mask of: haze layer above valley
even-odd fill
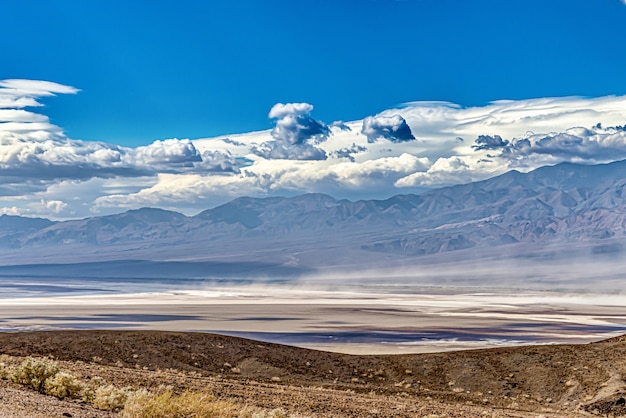
[[[385,200],[338,200],[323,194],[309,194],[286,198],[240,198],[190,217],[176,212],[146,208],[113,215],[61,222],[5,215],[0,218],[0,244],[3,248],[2,264],[70,263],[118,260],[146,260],[184,263],[198,275],[203,270],[202,263],[220,261],[227,270],[230,263],[238,262],[239,272],[246,271],[245,262],[251,262],[250,269],[273,266],[287,275],[325,269],[382,268],[435,261],[443,253],[455,251],[444,258],[458,260],[480,258],[533,256],[540,252],[554,259],[571,256],[608,257],[619,255],[623,248],[626,206],[624,189],[626,162],[590,166],[565,163],[536,170],[525,174],[515,171],[484,181],[434,190],[418,195],[398,195]]]

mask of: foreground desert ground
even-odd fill
[[[626,384],[622,378],[626,372],[626,338],[620,337],[590,344],[529,346],[441,353],[361,356],[326,352],[203,333],[184,333],[141,331],[38,331],[0,334],[0,354],[16,363],[26,355],[56,358],[62,368],[86,380],[99,376],[118,386],[152,389],[169,384],[175,392],[190,390],[210,392],[215,397],[239,404],[268,409],[280,408],[290,417],[554,417],[621,416],[626,414]],[[0,381],[0,417],[115,417],[117,412],[101,411],[88,404],[73,400],[61,400],[38,393],[5,379]]]

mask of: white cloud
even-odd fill
[[[276,167],[272,164],[266,164],[258,169],[255,174],[265,178],[272,178],[268,190],[315,191],[342,190],[340,189],[357,190],[368,192],[376,192],[385,189],[397,179],[417,171],[426,170],[430,163],[427,159],[404,153],[396,157],[386,157],[370,160],[360,163],[345,162],[319,163],[313,163]]]
[[[301,145],[305,145],[309,140],[322,141],[326,139],[331,133],[329,127],[325,124],[312,118],[309,113],[313,111],[313,106],[307,103],[290,103],[286,104],[278,103],[271,108],[268,116],[273,119],[277,119],[276,124],[271,133],[272,137],[276,140],[278,147],[271,147],[273,148],[288,147]]]
[[[271,141],[254,147],[250,150],[255,154],[266,159],[279,159],[302,160],[323,160],[327,159],[327,155],[325,151],[313,145],[305,143],[294,145],[289,145],[279,141]]]
[[[370,143],[376,142],[379,138],[383,138],[393,142],[401,142],[415,140],[410,128],[403,117],[397,114],[392,116],[371,116],[367,117],[363,120],[363,124],[361,132],[365,135]]]
[[[522,137],[515,138],[509,143],[501,147],[502,157],[520,160],[531,158],[538,155],[548,156],[552,159],[560,161],[583,162],[597,163],[626,158],[626,131],[615,131],[591,130],[584,128],[574,128],[561,132],[554,132],[546,134],[528,134]]]
[[[352,129],[346,124],[342,121],[335,121],[331,123],[330,126],[331,127],[337,128],[343,131],[351,131]]]
[[[356,160],[354,156],[356,154],[363,153],[367,151],[367,147],[359,145],[353,144],[349,147],[342,148],[335,150],[333,154],[338,158],[345,158],[354,163]]]
[[[289,103],[285,104],[281,103],[276,103],[270,110],[268,117],[274,119],[281,119],[290,116],[298,116],[307,115],[313,111],[314,107],[313,105],[306,103]]]
[[[491,160],[480,159],[475,157],[465,156],[441,157],[425,171],[418,171],[397,180],[394,184],[397,188],[418,187],[433,187],[471,182],[485,179],[494,175],[500,174],[506,170],[498,163]]]
[[[339,122],[328,125],[311,117],[313,106],[307,103],[276,104],[268,114],[277,124],[272,130],[202,140],[168,139],[135,148],[105,143],[70,139],[43,114],[31,110],[40,106],[38,98],[60,94],[74,94],[78,89],[53,83],[26,80],[0,80],[0,212],[57,218],[88,216],[93,213],[107,213],[144,206],[156,206],[193,213],[242,195],[265,196],[311,192],[327,192],[337,197],[370,198],[424,190],[429,188],[484,179],[512,169],[526,170],[563,161],[597,163],[626,158],[626,97],[579,98],[574,97],[492,102],[486,106],[465,108],[445,102],[416,102],[385,111],[361,121]]]
[[[0,214],[3,215],[13,215],[11,216],[21,215],[21,211],[15,206],[11,206],[13,207],[0,207]]]
[[[76,89],[59,85],[54,83],[39,83],[26,80],[0,80],[0,145],[7,139],[29,139],[34,141],[62,137],[62,129],[50,123],[48,117],[25,109],[42,105],[37,99],[40,97],[51,96],[59,92],[75,93]]]
[[[0,80],[0,88],[2,88],[2,93],[8,95],[14,94],[17,97],[38,97],[51,96],[57,94],[76,94],[79,90],[74,87],[63,85],[48,81],[20,79],[6,79],[4,80]]]
[[[167,174],[159,174],[157,184],[134,193],[104,196],[96,200],[95,205],[98,209],[107,208],[132,208],[155,205],[163,205],[169,207],[183,203],[198,210],[222,203],[227,200],[243,195],[265,196],[283,192],[299,193],[321,191],[325,192],[356,191],[366,191],[370,193],[388,193],[389,185],[393,185],[395,181],[417,171],[426,170],[430,165],[429,160],[405,153],[397,157],[387,157],[366,161],[362,163],[318,161],[294,161],[282,160],[278,161],[260,160],[237,175]]]
[[[68,204],[62,201],[58,200],[51,200],[47,201],[42,199],[40,202],[41,207],[47,212],[51,212],[56,214],[60,214],[68,209]]]
[[[235,197],[248,194],[253,195],[265,194],[267,189],[263,184],[262,178],[251,176],[231,175],[233,176],[220,175],[184,174],[168,174],[162,173],[157,176],[157,183],[133,193],[123,193],[104,195],[95,199],[92,212],[99,213],[104,210],[112,208],[116,210],[123,208],[136,208],[148,206],[156,206],[179,210],[190,209],[198,211],[206,207],[207,202],[212,205],[218,204]]]
[[[147,146],[142,146],[135,148],[132,152],[134,158],[141,164],[173,164],[194,165],[192,164],[203,160],[193,144],[190,140],[167,139],[163,141],[158,140]]]

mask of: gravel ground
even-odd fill
[[[626,337],[593,344],[521,347],[431,354],[380,356],[355,356],[303,349],[236,338],[197,333],[179,333],[144,331],[56,331],[0,334],[0,354],[22,357],[26,355],[55,357],[62,368],[86,380],[98,375],[119,387],[130,386],[155,390],[160,385],[171,385],[175,391],[192,390],[207,391],[218,398],[244,405],[266,409],[282,408],[293,416],[306,417],[546,417],[623,416],[626,392]],[[0,380],[0,417],[110,417],[116,414],[101,411],[75,401],[63,401],[28,390],[6,380]]]

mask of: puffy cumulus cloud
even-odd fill
[[[386,157],[369,160],[359,163],[346,162],[333,165],[324,170],[320,170],[317,174],[317,176],[326,180],[331,180],[335,183],[353,189],[371,188],[375,186],[382,187],[387,187],[394,184],[398,179],[403,177],[410,173],[425,171],[431,164],[427,158],[423,157],[418,157],[409,153],[404,153],[396,157]]]
[[[331,123],[330,127],[339,129],[342,131],[351,131],[352,129],[346,124],[342,121],[333,121],[335,122]]]
[[[443,157],[438,159],[426,170],[422,171],[418,171],[397,180],[393,185],[399,188],[411,188],[416,187],[427,188],[457,184],[466,183],[485,179],[494,175],[500,174],[505,171],[501,164],[492,160],[484,159],[480,159],[468,156],[454,156],[452,157]]]
[[[239,168],[250,164],[250,161],[242,157],[238,158],[227,152],[206,150],[200,153],[190,139],[168,139],[166,140],[158,140],[148,145],[135,148],[125,148],[124,161],[136,167],[150,167],[149,174],[166,173],[207,172],[238,172]]]
[[[96,198],[91,209],[94,214],[112,208],[116,209],[123,208],[129,209],[149,206],[156,207],[163,207],[180,210],[201,210],[224,202],[232,198],[242,195],[264,195],[271,186],[271,178],[249,174],[231,175],[181,174],[172,174],[162,173],[157,176],[157,180],[155,184],[132,193],[114,193]]]
[[[57,214],[59,214],[65,211],[69,208],[68,204],[62,201],[58,200],[51,200],[47,201],[42,199],[40,202],[41,207],[45,209],[46,212],[51,212]]]
[[[362,153],[367,151],[367,147],[359,145],[353,144],[349,147],[342,148],[333,152],[333,155],[337,158],[345,158],[352,162],[355,162],[354,154]]]
[[[272,107],[269,113],[269,118],[276,119],[276,124],[270,133],[273,140],[254,145],[250,149],[253,154],[266,159],[311,160],[323,160],[327,159],[327,153],[322,149],[314,145],[327,139],[331,132],[330,128],[322,122],[314,119],[310,116],[313,106],[307,103],[278,103]]]
[[[142,168],[138,169],[123,163],[122,158],[126,151],[122,148],[94,142],[76,141],[60,138],[37,141],[30,139],[4,138],[0,143],[0,179],[14,178],[19,181],[34,180],[50,180],[68,178],[110,177],[117,175],[129,176],[144,174],[147,170]]]
[[[245,157],[235,157],[229,152],[212,151],[208,150],[202,153],[200,162],[195,164],[196,170],[194,171],[211,172],[225,172],[238,173],[241,167],[249,166],[253,162]]]
[[[427,158],[417,157],[410,154],[404,153],[399,156],[393,157],[384,157],[365,161],[360,163],[346,162],[333,163],[327,162],[302,162],[295,166],[274,167],[270,164],[259,167],[253,175],[266,179],[270,179],[271,188],[277,190],[300,191],[338,191],[342,190],[359,191],[366,191],[370,193],[376,193],[384,190],[388,193],[388,186],[398,179],[416,171],[426,170],[430,163]]]
[[[313,106],[307,103],[289,103],[285,104],[279,103],[272,107],[269,113],[269,117],[273,119],[277,119],[275,127],[272,129],[271,134],[274,139],[286,145],[300,145],[311,139],[319,141],[325,140],[330,134],[330,130],[327,125],[310,117]]]
[[[626,132],[613,128],[603,129],[597,125],[592,128],[577,127],[569,129],[563,132],[553,132],[546,134],[537,134],[530,132],[525,135],[510,140],[503,140],[499,137],[480,136],[473,147],[476,150],[484,150],[499,151],[495,154],[491,153],[490,157],[499,157],[513,166],[534,166],[542,164],[564,162],[564,161],[573,162],[598,163],[611,161],[626,158]]]
[[[18,216],[22,214],[21,210],[15,206],[11,206],[13,207],[0,207],[0,215],[5,215]]]
[[[471,147],[477,150],[491,150],[504,148],[508,145],[508,141],[502,139],[502,137],[498,135],[491,136],[489,135],[481,135],[476,139],[475,144]]]
[[[415,140],[410,128],[403,117],[397,114],[390,116],[369,116],[364,119],[361,132],[366,136],[369,143],[375,143],[378,139],[383,138],[395,143]]]
[[[302,160],[325,160],[327,156],[326,152],[323,150],[310,144],[305,143],[297,145],[286,145],[279,141],[270,141],[257,146],[253,146],[251,150],[253,153],[266,159],[279,159]]]
[[[130,177],[151,175],[161,172],[202,170],[207,171],[235,171],[244,163],[224,153],[212,152],[200,155],[191,141],[173,139],[155,142],[147,146],[135,148],[129,148],[96,142],[62,139],[51,139],[40,141],[12,139],[5,139],[0,142],[0,178],[19,178],[23,181],[30,178],[41,180],[66,179],[70,178],[81,179],[96,177],[108,178],[118,176]]]
[[[286,117],[295,116],[299,116],[308,115],[314,110],[314,106],[308,103],[289,103],[285,104],[281,103],[276,103],[270,110],[268,117],[274,119],[281,119]]]
[[[191,166],[196,162],[202,161],[201,157],[194,145],[190,140],[167,139],[162,141],[158,140],[147,146],[142,146],[138,147],[132,151],[135,158],[144,164],[165,164]]]

